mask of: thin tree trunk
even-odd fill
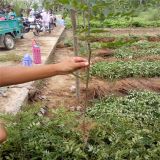
[[[104,20],[103,22],[103,31],[104,29]]]
[[[74,56],[78,56],[78,38],[74,36],[76,29],[76,20],[75,11],[72,9],[70,9],[70,13],[72,25],[73,34],[74,44]],[[80,78],[76,77],[76,90],[77,102],[80,103],[80,86],[79,79]],[[78,77],[79,75],[79,71],[76,71],[75,73]]]
[[[158,16],[153,30],[154,31],[157,25],[159,18],[159,16]],[[158,10],[159,13],[160,9],[160,7]]]
[[[133,22],[133,13],[132,15],[130,28],[129,35],[131,35],[131,31]]]
[[[76,16],[78,24],[78,27],[80,31],[80,26],[78,17],[78,13],[76,11]]]
[[[87,73],[86,88],[85,103],[83,117],[83,123],[84,137],[83,138],[86,143],[85,139],[86,133],[86,124],[85,119],[86,111],[88,103],[87,104],[88,100],[88,89],[89,79],[89,75],[90,67],[89,68],[88,66]],[[89,61],[89,66],[90,66],[91,54],[90,40],[87,40],[89,52],[88,63]],[[90,28],[90,0],[89,0],[88,5],[88,28]],[[88,35],[90,35],[90,29],[88,32]]]
[[[86,29],[85,16],[84,10],[82,13],[83,13],[83,21],[84,29]],[[85,42],[86,48],[88,51],[88,47],[86,39]],[[83,4],[83,0],[81,0],[82,5]],[[87,35],[85,31],[85,33],[85,38]]]

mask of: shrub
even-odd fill
[[[122,160],[123,159],[141,159],[148,160],[150,159],[155,160],[160,158],[160,154],[159,149],[160,146],[159,141],[160,140],[159,133],[160,129],[159,127],[160,123],[159,116],[160,118],[160,113],[159,109],[160,105],[160,96],[156,93],[148,91],[137,92],[135,91],[129,93],[126,97],[122,98],[118,98],[113,95],[107,96],[100,101],[95,101],[95,105],[91,108],[89,108],[87,113],[89,117],[95,119],[95,123],[101,124],[99,127],[99,131],[93,133],[100,138],[96,138],[105,142],[108,155],[107,158],[110,159]]]

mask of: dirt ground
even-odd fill
[[[158,27],[154,29],[152,28],[132,28],[131,30],[131,34],[135,34],[140,35],[146,34],[153,35],[160,34],[160,27]],[[108,28],[104,29],[107,30],[112,34],[117,36],[124,35],[128,35],[129,34],[129,30],[131,29],[127,28],[129,29],[119,28],[114,29]]]
[[[77,102],[76,96],[76,92],[73,86],[75,86],[75,78],[73,75],[69,74],[70,75],[57,76],[45,79],[43,82],[42,87],[38,93],[38,94],[30,96],[31,103],[35,103],[33,101],[37,102],[38,101],[43,101],[45,105],[49,107],[50,109],[54,108],[58,108],[58,106],[62,105],[72,110],[80,110],[84,105],[86,89],[86,85],[84,82],[80,81],[81,94],[81,102],[79,105]],[[160,78],[140,78],[142,79],[129,78],[121,80],[114,82],[101,80],[97,78],[93,77],[92,76],[92,80],[89,83],[88,101],[89,100],[91,100],[105,96],[107,94],[114,94],[117,96],[125,96],[129,90],[139,90],[144,89],[156,92],[160,92]],[[71,57],[74,55],[73,51],[70,46],[68,47],[56,48],[55,52],[54,53],[53,63],[57,63],[62,61],[69,57]],[[134,34],[149,34],[154,36],[155,35],[159,33],[159,28],[157,28],[153,33],[153,29],[149,28],[145,28],[147,29],[133,29]],[[109,29],[111,33],[111,34],[118,35],[124,34],[128,33],[128,29]],[[102,56],[93,56],[92,58],[92,62],[96,62],[97,58],[104,59],[104,57]],[[105,57],[106,61],[112,61],[113,59],[113,54],[109,55],[111,56]],[[70,35],[72,34],[71,30],[66,30],[64,34],[65,35]],[[154,60],[160,59],[160,57],[149,57]],[[80,75],[84,73],[80,71]],[[61,46],[60,44],[59,47]]]

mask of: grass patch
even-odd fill
[[[23,56],[15,54],[16,53],[4,53],[6,54],[2,56],[1,54],[0,58],[0,62],[12,61],[16,62],[20,62],[23,57]]]

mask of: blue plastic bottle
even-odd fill
[[[29,56],[31,55],[25,54],[24,58],[22,60],[23,65],[26,66],[33,66],[33,61],[31,57]]]

